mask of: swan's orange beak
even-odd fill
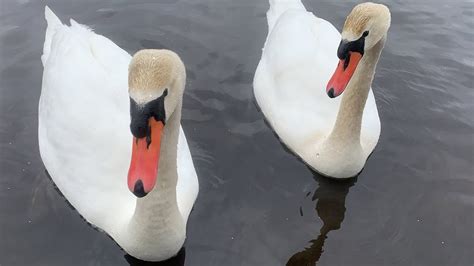
[[[332,77],[328,83],[326,89],[327,94],[330,98],[334,98],[342,94],[348,84],[354,73],[358,64],[362,58],[362,54],[358,52],[349,52],[347,58],[339,61],[338,65]]]
[[[128,174],[128,186],[131,192],[135,194],[138,197],[143,197],[154,188],[156,181],[160,154],[161,138],[164,125],[162,121],[156,121],[152,116],[148,122],[151,132],[144,137],[138,139],[134,136],[132,147],[132,154],[130,166]]]

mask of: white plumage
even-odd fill
[[[131,56],[108,39],[71,20],[71,26],[63,25],[53,12],[46,6],[45,15],[48,23],[42,59],[44,69],[42,90],[39,105],[39,144],[42,159],[53,180],[67,199],[87,221],[107,232],[123,247],[127,245],[128,238],[127,229],[128,224],[134,214],[137,199],[127,188],[127,174],[131,156],[132,135],[129,126],[130,122],[128,84],[128,67]],[[176,193],[178,207],[185,225],[198,193],[198,181],[186,139],[182,129],[180,129],[177,151],[178,178]],[[153,250],[145,252],[155,254],[141,259],[160,260],[173,256],[181,247],[172,246],[177,244],[157,239]],[[168,227],[155,229],[165,231]]]
[[[270,7],[267,13],[269,31],[254,78],[254,93],[257,101],[262,111],[273,128],[284,143],[314,169],[327,176],[344,178],[356,175],[362,168],[365,162],[377,143],[380,133],[380,121],[373,93],[370,88],[363,114],[360,141],[362,151],[358,152],[357,147],[338,147],[331,150],[324,147],[324,143],[332,132],[341,103],[341,98],[330,99],[326,93],[326,86],[338,63],[337,52],[338,45],[341,40],[341,35],[333,25],[307,11],[300,0],[270,0]]]

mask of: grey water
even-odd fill
[[[105,234],[91,227],[68,204],[48,177],[39,155],[37,136],[37,109],[42,77],[41,55],[46,25],[43,16],[44,5],[48,4],[63,21],[73,18],[109,38],[130,53],[143,48],[167,48],[178,52],[187,66],[187,86],[185,94],[182,124],[187,135],[200,183],[200,194],[189,220],[187,242],[177,258],[156,265],[390,265],[474,265],[474,70],[474,5],[472,1],[414,1],[410,0],[382,1],[391,8],[392,23],[387,42],[378,66],[373,87],[382,123],[382,132],[379,144],[358,177],[342,183],[316,175],[283,146],[265,121],[253,98],[252,80],[267,33],[266,15],[268,0],[164,0],[150,1],[0,0],[0,265],[148,265],[127,255]],[[341,29],[345,17],[358,1],[304,0],[307,9]]]

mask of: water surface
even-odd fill
[[[129,257],[107,236],[89,226],[65,201],[46,174],[38,152],[37,133],[37,105],[41,87],[42,64],[40,60],[46,24],[42,16],[45,2],[65,21],[70,17],[91,27],[131,53],[143,48],[170,48],[179,53],[186,64],[188,73],[182,123],[187,135],[200,181],[200,194],[189,220],[187,242],[179,257],[164,265],[254,265],[331,265],[472,265],[474,261],[474,191],[473,146],[474,108],[473,75],[474,7],[471,1],[384,1],[392,10],[392,25],[373,85],[382,123],[382,133],[379,144],[358,178],[345,182],[335,182],[314,174],[297,158],[285,149],[265,122],[255,103],[252,90],[252,80],[266,35],[267,0],[243,0],[82,1],[64,0],[54,1],[0,0],[0,265],[140,265],[138,261]],[[357,1],[306,1],[307,8],[332,23],[340,30],[344,19]]]

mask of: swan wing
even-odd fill
[[[39,143],[41,156],[48,171],[55,183],[67,199],[87,221],[101,228],[105,228],[121,219],[126,220],[134,211],[135,199],[128,190],[126,180],[131,151],[128,106],[127,78],[130,55],[108,39],[95,33],[90,29],[73,21],[70,26],[63,25],[50,9],[46,7],[45,15],[48,22],[42,60],[44,67],[42,89],[39,105]]]
[[[262,57],[257,68],[254,80],[254,93],[260,107],[272,126],[284,142],[297,153],[301,153],[300,149],[307,149],[312,147],[308,144],[325,135],[333,126],[339,105],[340,99],[330,99],[325,92],[325,86],[337,64],[336,50],[340,39],[340,35],[333,25],[326,21],[317,17],[303,9],[291,8],[282,13],[269,33],[262,53]]]

